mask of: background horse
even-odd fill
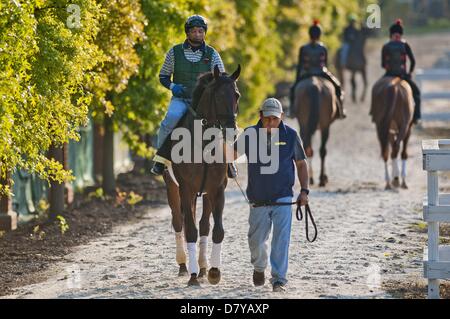
[[[330,81],[320,77],[314,76],[303,80],[298,83],[295,89],[295,100],[294,104],[295,108],[295,113],[299,123],[300,129],[300,134],[303,141],[305,150],[309,163],[309,167],[310,185],[314,183],[312,166],[311,162],[313,154],[313,150],[311,145],[312,137],[318,127],[321,131],[321,143],[320,152],[321,160],[320,187],[324,186],[328,183],[328,178],[325,172],[325,158],[327,153],[326,146],[329,136],[329,129],[337,114],[336,96],[334,87]]]
[[[191,276],[188,285],[199,285],[198,277],[204,277],[208,265],[206,256],[207,240],[210,228],[209,220],[212,212],[214,223],[212,237],[213,243],[211,257],[211,267],[208,272],[208,279],[211,284],[218,284],[221,278],[220,268],[221,264],[221,246],[224,236],[222,217],[224,206],[224,194],[227,183],[227,164],[225,160],[221,163],[205,163],[202,157],[202,163],[186,162],[172,164],[173,173],[178,185],[166,171],[164,178],[166,182],[169,202],[172,212],[172,224],[175,230],[177,250],[176,256],[177,262],[180,266],[179,275],[184,275],[188,270]],[[240,67],[230,76],[221,73],[216,65],[213,73],[206,73],[200,77],[194,90],[192,104],[194,112],[188,112],[178,127],[188,128],[193,137],[193,126],[194,120],[202,120],[202,136],[205,129],[213,127],[221,129],[223,136],[228,137],[223,131],[228,128],[236,129],[236,121],[239,93],[235,83],[240,73]],[[200,223],[200,252],[198,262],[196,258],[196,244],[198,237],[198,231],[196,225],[196,200],[198,192],[204,192],[208,195],[203,195],[203,211]],[[182,228],[184,231],[188,253],[188,269],[186,269],[186,258]],[[192,154],[196,145],[197,141],[191,141]],[[203,155],[205,141],[200,146]]]
[[[365,54],[365,46],[367,39],[371,34],[371,30],[364,27],[356,33],[356,38],[350,45],[345,65],[342,65],[342,48],[339,48],[335,56],[334,62],[336,69],[338,78],[344,90],[345,78],[344,70],[347,70],[351,72],[352,100],[355,104],[357,99],[356,94],[357,89],[356,84],[356,74],[360,72],[364,85],[360,100],[361,102],[365,101],[368,85],[366,69],[367,64]]]
[[[375,83],[372,92],[372,96],[371,113],[373,122],[376,124],[377,134],[381,147],[381,151],[382,157],[385,163],[385,171],[386,189],[391,189],[391,183],[387,163],[389,155],[389,144],[391,144],[392,174],[393,175],[392,186],[399,187],[399,169],[397,157],[400,149],[400,145],[403,141],[403,149],[401,154],[402,162],[402,188],[407,188],[406,181],[406,162],[408,157],[407,150],[408,141],[411,133],[412,121],[414,109],[414,105],[411,87],[407,82],[397,77],[384,77]]]

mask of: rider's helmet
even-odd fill
[[[193,15],[186,20],[185,25],[185,32],[188,33],[189,29],[193,28],[194,27],[201,27],[205,30],[205,34],[207,31],[207,27],[208,29],[207,23],[205,18],[200,15]]]
[[[356,14],[355,13],[351,13],[348,15],[348,19],[349,23],[353,23],[351,22],[356,23],[358,20],[358,18]]]
[[[313,21],[313,25],[309,28],[309,34],[311,38],[316,39],[320,38],[321,34],[322,34],[322,30],[320,26],[320,23],[318,19],[316,19]]]
[[[403,24],[401,19],[397,19],[395,23],[390,27],[390,34],[391,36],[396,33],[403,35]]]

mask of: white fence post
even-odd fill
[[[426,140],[422,142],[423,162],[423,169],[427,171],[427,199],[424,203],[423,210],[423,218],[428,224],[428,247],[424,253],[424,277],[428,279],[428,298],[433,299],[438,299],[440,295],[439,290],[439,279],[450,279],[450,246],[439,245],[439,222],[450,222],[450,194],[439,194],[438,171],[450,171],[450,140]]]

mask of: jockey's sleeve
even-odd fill
[[[211,70],[212,72],[216,64],[217,65],[218,65],[220,72],[225,72],[225,68],[223,62],[219,53],[215,50],[214,49],[212,56]]]
[[[173,48],[171,48],[166,55],[164,63],[160,71],[159,75],[159,79],[161,84],[169,90],[172,83],[171,78],[174,70],[174,53]]]
[[[415,66],[416,63],[415,58],[411,49],[411,48],[408,43],[405,43],[406,53],[410,60],[410,72],[411,74],[414,70]]]

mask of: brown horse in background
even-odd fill
[[[176,183],[168,171],[164,174],[167,190],[169,204],[172,215],[172,224],[176,233],[176,259],[179,266],[179,276],[190,273],[190,279],[187,285],[200,285],[198,279],[205,276],[208,264],[206,254],[207,243],[210,227],[209,221],[212,212],[214,223],[212,236],[213,244],[211,258],[211,267],[208,272],[208,279],[211,284],[217,284],[220,280],[221,246],[224,236],[222,218],[225,197],[224,193],[227,185],[227,164],[225,160],[221,162],[206,163],[203,158],[200,163],[194,161],[192,157],[189,162],[172,163],[173,173]],[[240,73],[240,67],[230,76],[220,73],[217,65],[212,73],[207,73],[199,77],[193,96],[192,107],[194,112],[188,112],[177,127],[187,128],[191,134],[191,149],[193,154],[196,148],[204,155],[205,145],[211,141],[193,141],[194,120],[201,120],[201,133],[210,128],[219,128],[223,138],[228,137],[224,129],[236,129],[236,121],[239,93],[236,85],[236,81]],[[200,252],[198,262],[196,258],[196,244],[198,237],[198,231],[196,225],[196,201],[198,192],[203,192],[203,211],[200,223]],[[185,239],[187,243],[188,257],[188,268],[186,264]],[[179,142],[172,142],[174,146]]]
[[[351,73],[351,77],[350,81],[352,89],[351,94],[353,103],[357,102],[356,92],[357,90],[356,83],[356,74],[360,72],[363,82],[363,89],[361,94],[360,101],[364,103],[368,87],[367,68],[367,63],[365,55],[365,48],[367,40],[373,34],[372,30],[366,27],[362,27],[356,34],[356,38],[350,45],[348,54],[345,65],[342,64],[342,48],[338,49],[334,58],[334,64],[337,72],[337,76],[344,90],[345,86],[345,69]]]
[[[381,147],[381,154],[385,164],[385,171],[386,189],[391,189],[391,182],[387,163],[389,156],[389,144],[391,145],[392,173],[393,178],[392,185],[396,188],[400,186],[399,179],[399,169],[397,157],[400,150],[400,145],[403,141],[403,149],[401,154],[402,162],[402,182],[401,187],[406,189],[406,162],[408,157],[407,148],[411,132],[412,122],[414,110],[414,105],[411,87],[407,82],[398,77],[388,77],[386,76],[377,81],[374,86],[372,92],[372,98],[371,111],[372,121],[376,123],[377,134]]]
[[[295,90],[294,112],[298,120],[300,128],[300,135],[304,144],[305,151],[309,162],[309,167],[310,185],[314,184],[313,173],[311,161],[313,155],[312,142],[312,138],[317,128],[321,129],[321,144],[320,148],[321,166],[320,181],[319,186],[324,187],[328,182],[328,178],[325,171],[325,158],[327,153],[326,144],[328,140],[330,131],[330,127],[337,115],[337,110],[335,89],[331,82],[318,76],[314,76],[303,80],[298,83]]]

